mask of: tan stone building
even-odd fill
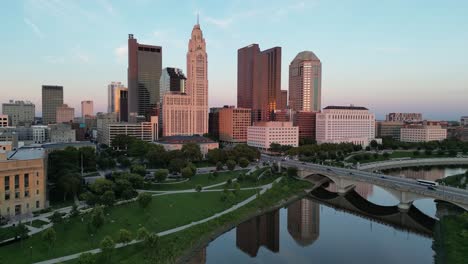
[[[17,151],[10,152],[0,151],[0,216],[8,218],[21,218],[22,216],[29,215],[33,212],[45,208],[46,204],[45,154],[42,148],[35,149],[21,149]]]

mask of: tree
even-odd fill
[[[297,167],[288,167],[287,170],[287,175],[291,177],[293,177],[297,176],[298,169],[297,168]]]
[[[168,167],[169,171],[172,172],[181,172],[181,168],[184,168],[186,166],[186,162],[182,159],[176,158],[177,159],[170,160]]]
[[[143,208],[147,208],[151,202],[152,200],[152,196],[150,194],[146,193],[140,193],[137,199],[138,202],[140,207]]]
[[[87,205],[91,206],[95,205],[98,201],[98,196],[97,196],[91,192],[87,192],[80,195],[80,200],[84,200],[85,201]]]
[[[432,155],[432,150],[428,149],[426,149],[425,152],[426,155]]]
[[[56,233],[54,229],[53,228],[49,228],[44,231],[43,232],[41,237],[42,239],[47,245],[49,252],[53,246],[56,240]]]
[[[202,190],[202,186],[201,185],[197,185],[195,189],[196,189],[197,192],[201,192]]]
[[[62,217],[61,213],[57,212],[59,211],[54,211],[54,212],[51,217],[50,219],[55,225],[60,223],[61,221],[62,223]]]
[[[164,182],[166,179],[169,173],[170,172],[166,169],[161,169],[157,170],[154,174],[155,178],[158,182]]]
[[[121,166],[126,168],[130,166],[131,164],[131,162],[126,156],[122,155],[117,158],[117,161]]]
[[[420,152],[419,150],[415,150],[413,153],[414,156],[419,156]]]
[[[234,160],[227,160],[226,164],[228,169],[232,171],[233,170],[235,169],[236,163]]]
[[[187,166],[188,167],[183,168],[181,171],[181,173],[184,178],[191,178],[194,174],[192,168],[191,168]]]
[[[198,144],[194,143],[187,143],[183,145],[181,150],[184,155],[185,159],[189,161],[199,161],[201,160],[203,156],[201,152],[200,147]]]
[[[222,149],[216,148],[218,149],[213,149],[209,150],[206,157],[211,163],[216,164],[219,162],[223,163],[226,159],[226,152]]]
[[[94,264],[96,261],[95,256],[91,253],[83,253],[79,256],[78,260],[78,264]]]
[[[113,191],[109,190],[110,191],[107,191],[102,195],[100,199],[102,204],[108,206],[110,206],[114,205],[115,201],[115,195]]]
[[[109,262],[112,254],[115,248],[115,243],[111,237],[109,236],[105,236],[107,237],[104,237],[100,244],[100,247],[102,254],[107,261]]]
[[[58,185],[61,190],[62,190],[63,196],[63,201],[66,201],[69,194],[73,197],[78,193],[81,183],[81,175],[76,172],[69,171],[67,170],[58,180]]]
[[[107,191],[112,191],[113,183],[112,181],[102,178],[98,178],[94,183],[90,185],[90,190],[94,193],[98,195],[102,195],[103,194]]]
[[[142,188],[144,184],[144,180],[143,176],[139,175],[140,174],[136,174],[130,173],[132,174],[126,174],[126,176],[128,180],[131,184],[134,189],[138,189]]]
[[[132,236],[131,232],[126,229],[121,229],[119,230],[118,241],[120,243],[127,244],[132,240]]]
[[[151,168],[155,168],[162,167],[166,165],[165,157],[166,155],[166,151],[163,146],[154,144],[152,144],[146,156],[148,163]]]
[[[91,222],[92,226],[96,229],[100,228],[104,223],[105,222],[105,218],[103,208],[100,206],[96,206],[93,210],[91,214]]]
[[[141,165],[135,164],[136,165],[132,165],[130,170],[132,174],[133,173],[134,173],[144,177],[146,175],[146,171],[145,167]]]
[[[277,143],[273,142],[270,145],[270,151],[275,152],[281,152],[281,145]]]
[[[391,156],[390,155],[388,152],[384,152],[383,155],[384,158],[387,159]]]
[[[137,239],[140,240],[145,240],[149,235],[149,233],[145,227],[142,227],[137,230]]]
[[[127,150],[128,146],[133,139],[129,136],[122,134],[120,134],[115,136],[111,143],[111,146],[119,150]]]
[[[223,170],[224,165],[223,164],[221,161],[218,161],[216,164],[216,170],[221,171],[219,170]]]
[[[246,158],[242,157],[243,158],[240,158],[238,162],[240,167],[242,168],[246,168],[249,164],[249,162]]]
[[[378,142],[376,140],[372,140],[370,143],[370,146],[374,149],[376,149],[378,146]]]
[[[240,192],[240,188],[241,188],[239,183],[237,182],[235,182],[233,188],[234,188],[234,192],[237,196]]]
[[[28,237],[28,234],[29,230],[23,223],[19,222],[19,223],[16,227],[14,231],[15,231],[15,238],[19,238],[21,242],[21,247],[23,247],[23,240]]]
[[[158,255],[159,247],[160,239],[159,241],[159,236],[156,234],[150,234],[145,238],[144,243],[145,247],[147,248],[147,252],[149,252],[151,258],[153,258]]]

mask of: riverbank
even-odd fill
[[[441,184],[453,187],[465,189],[468,187],[468,171],[464,172],[466,173],[454,175],[445,177],[445,178],[437,180],[438,183]]]

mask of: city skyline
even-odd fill
[[[329,105],[364,105],[376,114],[378,119],[384,119],[386,112],[421,112],[429,119],[456,120],[467,111],[463,98],[468,97],[467,80],[463,73],[468,66],[466,49],[468,36],[458,33],[468,22],[463,16],[467,3],[424,1],[384,3],[377,5],[370,1],[357,4],[313,1],[298,1],[286,6],[276,0],[268,6],[261,2],[246,3],[232,2],[228,4],[184,2],[178,10],[182,16],[176,21],[170,19],[169,3],[145,1],[122,4],[100,1],[94,4],[69,1],[21,1],[5,3],[10,12],[3,17],[10,22],[0,25],[13,41],[5,42],[4,57],[2,81],[9,89],[2,94],[0,101],[29,100],[36,104],[37,115],[41,114],[41,85],[64,86],[65,102],[77,109],[84,96],[93,95],[96,111],[106,112],[107,104],[107,84],[115,80],[126,84],[127,56],[126,40],[129,32],[139,37],[142,43],[159,46],[165,50],[162,67],[179,67],[185,72],[186,38],[199,12],[210,55],[210,83],[209,106],[236,105],[237,49],[256,42],[262,47],[282,47],[281,89],[288,89],[288,64],[299,51],[310,50],[321,59],[323,66],[322,93],[323,98],[322,107]],[[138,10],[142,18],[134,19],[129,15]],[[256,30],[250,30],[253,23],[264,19],[264,23],[256,23]]]

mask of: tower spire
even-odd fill
[[[199,12],[197,12],[197,25],[199,25]]]

